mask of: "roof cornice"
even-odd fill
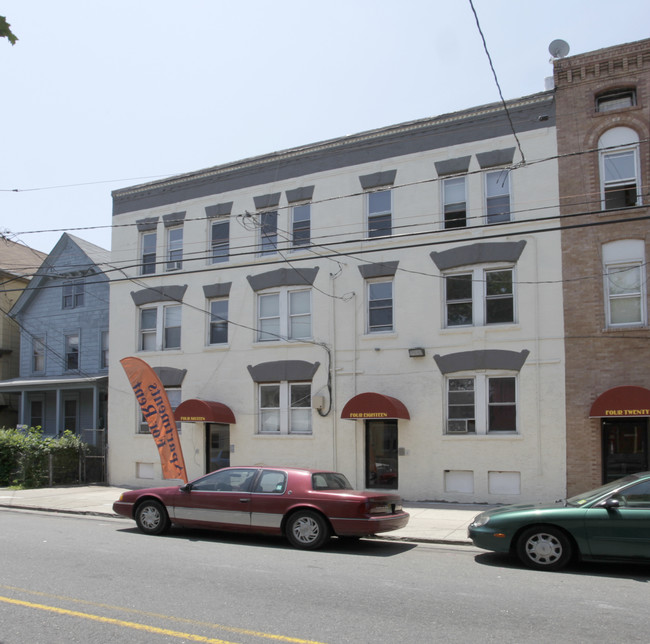
[[[385,144],[395,140],[405,139],[412,135],[441,131],[450,126],[493,118],[505,117],[505,110],[503,104],[499,102],[444,115],[417,120],[367,131],[356,134],[266,154],[171,177],[164,179],[115,190],[112,194],[114,202],[114,215],[150,206],[137,206],[133,208],[125,208],[117,205],[140,200],[144,197],[182,190],[190,185],[202,185],[219,182],[223,177],[231,177],[238,174],[249,174],[269,166],[295,161],[309,157],[310,159],[349,152],[371,146]],[[551,102],[554,95],[552,90],[505,102],[509,111],[521,111]],[[538,126],[525,122],[525,129],[531,129]],[[168,198],[166,202],[171,203],[177,200]]]

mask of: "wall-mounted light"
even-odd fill
[[[410,348],[408,351],[409,357],[424,357],[425,355],[425,349],[420,347],[415,347],[417,348]]]

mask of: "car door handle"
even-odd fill
[[[250,501],[250,499],[248,498],[241,498],[239,499],[241,503],[246,503]]]

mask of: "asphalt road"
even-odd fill
[[[0,644],[215,642],[348,643],[493,642],[649,642],[650,566],[613,566],[582,564],[556,574],[526,570],[508,558],[468,547],[366,540],[351,544],[334,540],[321,552],[305,552],[292,549],[281,539],[174,530],[163,538],[140,535],[132,521],[0,510]]]

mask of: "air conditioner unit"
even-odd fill
[[[467,426],[466,424],[464,427],[448,427],[447,430],[447,434],[466,433],[468,433]]]

